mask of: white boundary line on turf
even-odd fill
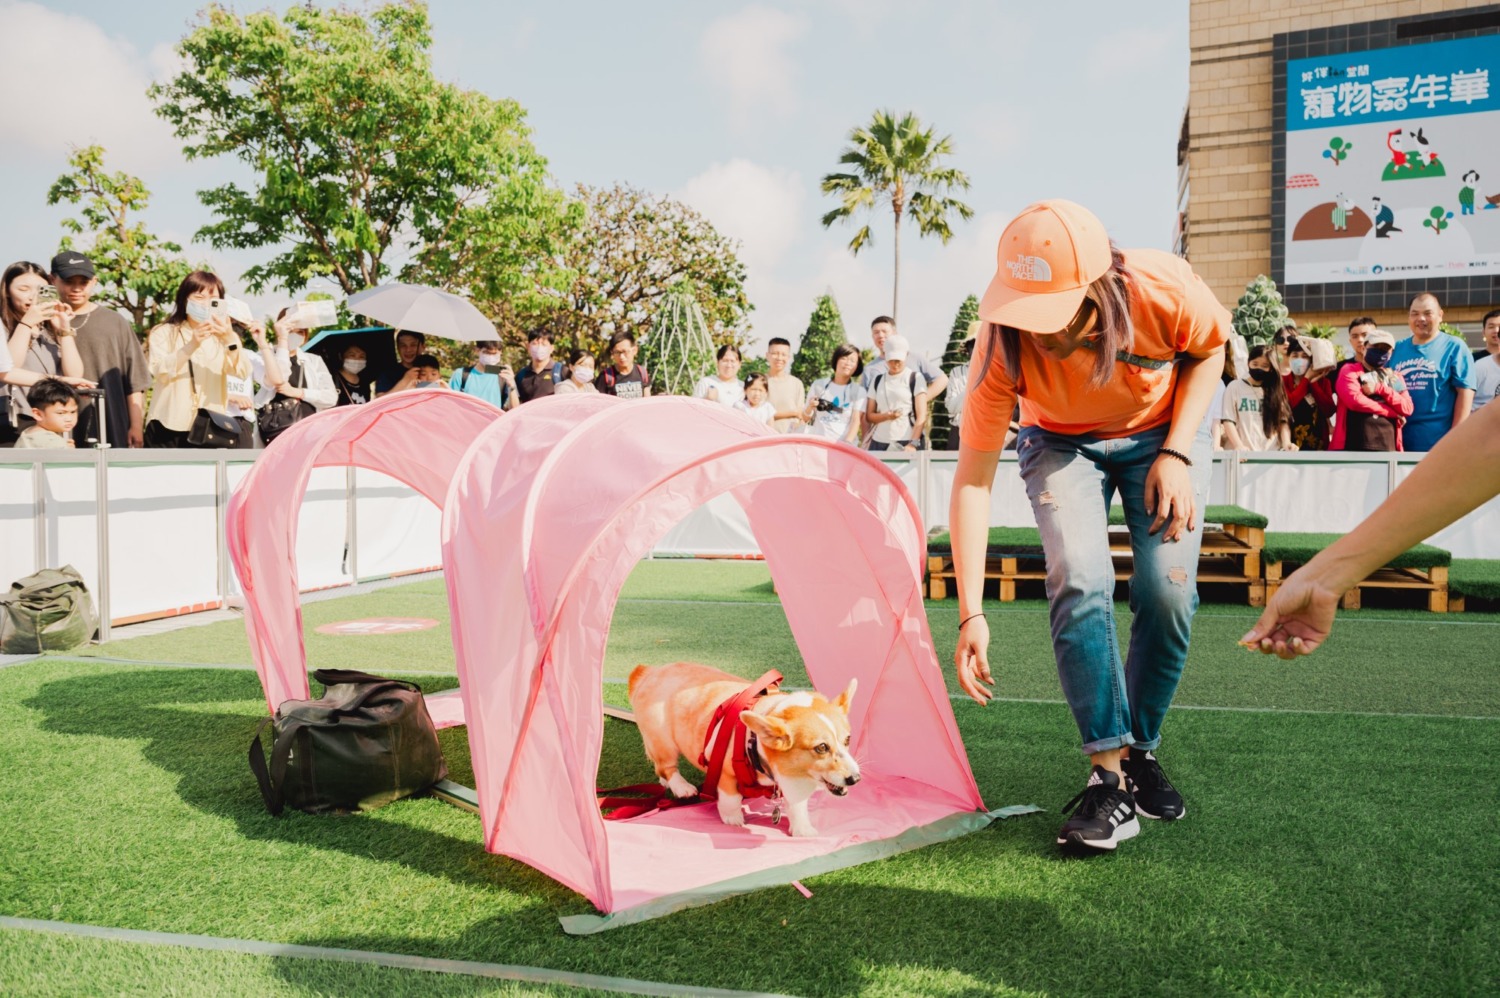
[[[690,986],[533,967],[415,956],[404,954],[279,943],[233,938],[137,930],[0,916],[0,929],[48,933],[147,945],[170,946],[209,951],[238,953],[259,956],[340,962],[531,983],[555,984],[633,994],[661,996],[760,996],[776,998],[773,993]]]
[[[1454,715],[1413,712],[1346,711],[1290,708],[1173,704],[1170,709],[1195,711],[1334,716],[1479,721],[1500,721],[1500,715]],[[235,671],[254,671],[254,666],[245,664],[165,662],[98,656],[82,656],[75,658],[59,656],[51,660],[77,662],[99,662],[146,667],[221,669]],[[376,665],[367,667],[394,675],[417,675],[454,676],[452,671],[421,670],[393,664],[388,668]],[[1066,706],[1066,701],[1059,699],[1005,697],[992,697],[995,702]],[[603,677],[604,685],[627,685],[627,678]],[[966,702],[972,699],[963,693],[949,693],[950,701]],[[26,662],[14,662],[6,665],[22,665]],[[44,660],[40,657],[28,661]]]
[[[1330,716],[1476,721],[1500,721],[1500,715],[1453,715],[1407,712],[1349,711],[1264,707],[1174,704],[1168,709],[1207,712],[1227,712],[1269,714],[1292,714]],[[1066,706],[1066,700],[1054,699],[1003,697],[992,697],[997,702],[1060,706]],[[949,693],[949,700],[957,702],[972,702],[972,698],[963,693]]]

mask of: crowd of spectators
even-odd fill
[[[98,289],[93,263],[84,255],[68,250],[53,258],[50,269],[25,261],[10,265],[0,280],[0,313],[8,346],[0,356],[0,446],[49,447],[107,444],[116,447],[259,446],[296,420],[329,407],[363,404],[386,393],[418,390],[465,391],[505,411],[552,394],[600,392],[626,399],[648,398],[654,390],[651,374],[637,361],[638,345],[630,332],[615,333],[598,357],[579,348],[559,359],[550,331],[538,329],[528,335],[526,362],[518,373],[505,361],[500,341],[475,342],[471,359],[446,377],[421,332],[396,330],[393,363],[372,371],[371,348],[389,352],[390,344],[339,338],[320,355],[303,349],[309,331],[300,305],[281,309],[269,332],[207,271],[193,271],[180,284],[168,319],[148,332],[145,349],[122,315],[91,300]],[[1288,326],[1237,364],[1227,352],[1223,385],[1206,418],[1217,449],[1423,451],[1500,392],[1500,308],[1483,316],[1483,350],[1473,351],[1442,331],[1443,311],[1435,296],[1421,293],[1409,305],[1409,336],[1398,339],[1365,316],[1348,323],[1351,357],[1339,361],[1332,343]],[[804,433],[876,451],[916,451],[928,447],[934,402],[941,396],[950,421],[947,448],[958,449],[970,363],[980,324],[971,324],[962,362],[946,373],[911,346],[888,315],[870,323],[875,356],[868,364],[854,344],[839,344],[827,362],[832,374],[806,385],[791,373],[792,344],[779,336],[768,343],[765,372],[741,379],[742,354],[733,344],[718,348],[714,371],[697,381],[693,393],[783,433]],[[239,430],[212,434],[206,445],[194,428],[209,412]]]
[[[1367,316],[1350,321],[1347,334],[1353,357],[1339,361],[1329,340],[1299,333],[1293,325],[1281,330],[1268,347],[1251,348],[1247,369],[1238,377],[1226,357],[1225,388],[1213,410],[1217,415],[1215,445],[1225,449],[1268,450],[1427,451],[1478,408],[1492,401],[1500,384],[1500,310],[1490,311],[1483,319],[1485,349],[1471,353],[1462,340],[1442,331],[1443,311],[1435,295],[1423,293],[1412,299],[1408,314],[1409,336],[1398,339]]]

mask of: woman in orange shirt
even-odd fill
[[[1014,403],[1022,405],[1017,458],[1044,544],[1054,649],[1062,687],[1094,767],[1075,811],[1059,831],[1059,845],[1110,849],[1139,832],[1136,815],[1171,820],[1185,815],[1185,804],[1155,759],[1162,722],[1181,676],[1197,604],[1196,575],[1211,459],[1204,419],[1222,371],[1231,317],[1182,259],[1157,250],[1117,250],[1096,216],[1073,202],[1054,200],[1030,205],[1007,226],[999,242],[997,271],[979,310],[985,323],[972,367],[950,513],[960,619],[955,665],[960,687],[982,705],[990,699],[989,630],[981,602],[992,484]],[[1134,568],[1130,591],[1133,622],[1128,654],[1122,662],[1113,612],[1114,568],[1109,548],[1108,512],[1118,492],[1131,538]]]

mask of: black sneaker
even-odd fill
[[[1063,807],[1064,812],[1077,804],[1077,809],[1061,828],[1057,840],[1060,846],[1084,846],[1097,849],[1114,850],[1119,842],[1136,836],[1140,829],[1133,798],[1121,785],[1119,776],[1095,764],[1084,791]]]
[[[1153,752],[1147,751],[1138,753],[1134,751],[1121,762],[1126,776],[1127,785],[1135,800],[1138,813],[1147,819],[1171,821],[1184,817],[1186,812],[1183,798],[1166,777]]]

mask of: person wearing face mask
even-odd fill
[[[373,379],[369,374],[367,352],[362,346],[351,345],[344,348],[340,355],[340,367],[333,381],[338,396],[336,405],[341,406],[366,403],[371,400]]]
[[[476,343],[476,363],[455,369],[450,378],[449,387],[482,399],[503,410],[514,409],[519,403],[516,378],[510,366],[503,363],[499,341],[481,341]]]
[[[1208,436],[1200,432],[1221,372],[1231,315],[1184,260],[1154,249],[1117,249],[1098,217],[1073,201],[1051,200],[1030,205],[1007,225],[997,245],[995,274],[979,307],[983,322],[963,410],[963,431],[952,486],[949,517],[959,608],[955,669],[959,687],[981,705],[991,699],[990,629],[981,604],[996,470],[1017,399],[1022,407],[1017,459],[1044,547],[1052,638],[1061,686],[1091,765],[1084,789],[1062,809],[1075,809],[1059,830],[1056,843],[1065,848],[1111,850],[1140,831],[1137,815],[1172,821],[1188,810],[1156,758],[1167,713],[1185,665],[1195,611],[1202,517],[1212,466]],[[1118,494],[1134,552],[1129,601],[1133,616],[1127,657],[1122,660],[1113,605],[1115,578],[1108,523],[1112,498]]]
[[[554,393],[557,386],[568,379],[569,373],[567,365],[553,359],[553,345],[551,332],[543,328],[531,330],[528,336],[528,363],[516,380],[516,391],[522,404]]]
[[[1319,339],[1294,337],[1288,347],[1288,372],[1282,377],[1291,416],[1290,421],[1292,442],[1298,450],[1329,450],[1330,430],[1329,422],[1336,410],[1334,382],[1328,375],[1333,371],[1335,361],[1331,344]]]
[[[154,328],[148,336],[148,364],[154,387],[143,435],[147,447],[181,448],[191,446],[188,436],[200,407],[227,414],[229,377],[245,379],[252,375],[252,364],[228,316],[211,308],[211,302],[224,297],[224,286],[216,274],[196,270],[183,279],[177,291],[174,311],[166,322]],[[247,324],[253,335],[263,338],[264,330],[259,322]]]
[[[594,357],[589,353],[581,349],[574,349],[569,356],[570,373],[568,378],[554,386],[554,393],[559,394],[586,393],[598,393],[594,383],[596,374]]]
[[[1237,379],[1225,387],[1220,418],[1223,425],[1224,449],[1253,451],[1296,450],[1291,438],[1290,411],[1283,381],[1272,368],[1273,351],[1263,343],[1249,349],[1248,379]]]
[[[254,397],[258,429],[264,443],[269,443],[293,423],[323,409],[334,407],[338,400],[338,392],[322,358],[300,349],[307,338],[293,307],[281,309],[273,327],[276,337],[274,346],[269,345],[263,332],[254,335],[259,354],[251,361],[260,360],[255,379],[261,386]]]
[[[1366,331],[1362,360],[1358,365],[1345,365],[1339,373],[1337,414],[1331,444],[1333,450],[1386,452],[1404,450],[1402,427],[1414,410],[1413,401],[1400,375],[1389,367],[1396,339],[1388,332],[1375,328]]]

